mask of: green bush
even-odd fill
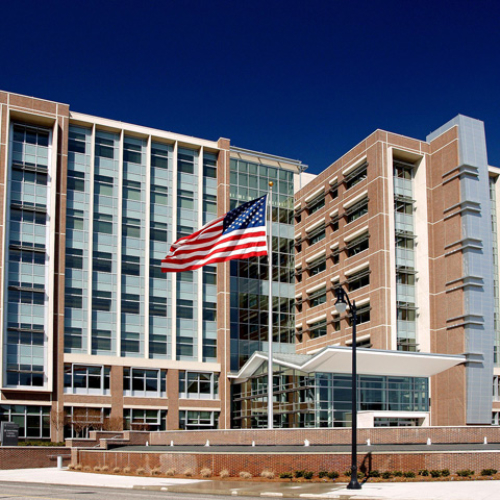
[[[401,477],[403,476],[403,472],[399,470],[398,471],[394,471],[393,473],[394,477]]]
[[[286,479],[292,479],[293,476],[291,472],[284,472],[279,474],[279,478]]]
[[[385,479],[390,479],[392,477],[392,473],[388,471],[385,471],[381,473],[382,478]]]
[[[303,477],[307,480],[313,479],[312,478],[314,474],[312,471],[306,471],[303,473]]]
[[[481,472],[481,476],[491,476],[496,474],[497,472],[497,470],[495,469],[483,469]]]
[[[294,472],[294,476],[295,478],[299,478],[303,477],[305,472],[307,472],[304,470],[295,470]]]
[[[404,472],[403,475],[406,478],[415,478],[416,476],[416,474],[412,471],[406,471],[408,472]]]
[[[431,477],[436,478],[441,476],[441,471],[439,470],[431,470],[429,471],[431,476]]]
[[[20,446],[33,446],[52,447],[63,447],[65,446],[65,442],[56,442],[37,440],[28,440],[26,441],[19,441],[18,444]]]
[[[380,477],[380,472],[377,470],[371,470],[368,474],[369,477],[377,478]]]
[[[463,477],[469,477],[473,475],[474,475],[474,471],[473,471],[469,469],[464,469],[456,472],[458,476]]]
[[[450,476],[450,470],[448,469],[442,469],[441,471],[441,475],[444,477],[446,477]]]
[[[419,470],[418,474],[422,476],[429,476],[429,470],[425,469],[420,469],[422,470]]]
[[[328,472],[324,470],[320,470],[322,471],[319,471],[318,476],[320,478],[324,478],[328,476]]]
[[[327,473],[327,477],[330,479],[337,479],[339,477],[339,473],[335,471],[331,471]]]

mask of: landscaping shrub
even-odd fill
[[[394,471],[393,474],[394,477],[401,477],[403,476],[403,472],[399,470],[398,471]]]
[[[473,471],[469,469],[464,469],[456,472],[458,476],[463,477],[469,477],[473,475],[474,475],[474,471]]]
[[[406,478],[415,478],[416,476],[415,472],[411,471],[406,471],[408,472],[404,472],[403,475]]]
[[[115,467],[114,469],[113,467],[113,473],[119,473],[121,469],[119,467]]]
[[[219,474],[220,477],[223,478],[229,477],[230,475],[229,471],[227,469],[223,469]]]
[[[89,472],[91,469],[91,467],[87,465],[83,468],[84,471]]]
[[[320,470],[322,471],[319,471],[318,476],[320,478],[324,478],[328,476],[328,472],[324,470]]]
[[[184,475],[190,477],[194,475],[194,473],[193,469],[189,468],[184,471]]]
[[[249,479],[253,477],[251,473],[246,471],[243,471],[239,473],[239,476],[244,479]]]
[[[109,471],[109,467],[106,465],[104,465],[101,469],[102,472],[107,472]]]
[[[200,474],[202,477],[207,478],[212,476],[212,472],[211,469],[205,467],[201,469]]]
[[[274,472],[269,470],[265,470],[261,472],[260,476],[269,479],[273,479],[275,476]]]
[[[392,473],[389,471],[385,471],[381,473],[382,478],[385,479],[390,479],[392,477]]]
[[[481,472],[481,476],[491,476],[496,474],[497,472],[497,470],[495,469],[483,469]]]
[[[444,477],[446,477],[450,476],[450,470],[448,469],[442,469],[441,471],[441,475]]]
[[[429,472],[431,476],[431,477],[436,478],[441,476],[441,471],[439,470],[430,470]]]
[[[141,475],[145,473],[145,469],[141,467],[139,467],[138,469],[137,467],[136,473],[139,475]]]
[[[368,475],[369,477],[373,477],[376,478],[380,477],[380,472],[377,470],[371,470]]]
[[[303,476],[305,472],[305,470],[295,470],[294,472],[294,476],[295,478],[299,478],[303,477]]]
[[[156,476],[161,474],[161,469],[158,467],[151,469],[151,474],[152,476]]]
[[[125,474],[129,474],[131,472],[131,468],[128,466],[124,468],[123,471]]]
[[[94,465],[94,470],[95,472],[99,472],[101,471],[101,467],[97,465],[95,467]]]
[[[279,478],[286,479],[292,479],[293,476],[291,472],[283,472],[279,474]]]
[[[422,469],[420,470],[419,470],[418,474],[422,476],[429,476],[429,470],[427,469]]]
[[[312,478],[314,474],[312,471],[306,471],[303,473],[303,477],[307,480],[313,479]]]
[[[330,479],[334,480],[338,478],[339,477],[339,473],[335,471],[331,471],[327,473],[327,477]]]
[[[75,469],[75,465],[72,463],[71,462],[68,466],[69,471],[70,470],[74,470]]]
[[[174,468],[169,468],[168,470],[167,468],[166,475],[169,476],[174,476],[176,473],[176,469]]]

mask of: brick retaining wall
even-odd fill
[[[250,445],[254,440],[257,445],[302,445],[306,439],[310,441],[311,445],[344,444],[351,444],[351,428],[320,429],[316,428],[302,429],[217,430],[197,431],[174,431],[152,432],[149,441],[150,445],[169,445],[172,440],[177,445],[204,445],[208,439],[212,445]],[[483,443],[485,436],[490,443],[500,443],[500,427],[487,426],[481,427],[408,427],[364,428],[358,429],[358,444],[364,444],[368,438],[372,444],[425,444],[429,437],[434,444],[445,443]]]
[[[258,476],[264,469],[270,469],[276,473],[289,472],[300,469],[309,470],[317,473],[321,470],[335,470],[341,473],[349,469],[351,457],[350,453],[309,452],[305,453],[226,453],[166,452],[130,452],[87,450],[78,450],[78,464],[91,467],[108,465],[108,469],[130,467],[133,474],[138,468],[144,468],[146,474],[150,474],[152,469],[159,468],[162,474],[172,467],[181,474],[190,467],[197,475],[203,467],[207,467],[217,475],[224,469],[228,470],[232,476],[237,476],[239,472],[246,471]],[[471,469],[478,472],[486,468],[500,469],[500,454],[496,452],[459,451],[461,452],[410,452],[396,453],[392,452],[358,453],[358,465],[363,472],[372,470],[387,471],[403,470],[417,472],[421,469],[441,469],[448,468],[452,473],[462,469]]]
[[[20,446],[16,447],[0,447],[0,470],[12,469],[33,468],[57,467],[57,455],[63,456],[63,465],[68,465],[70,462],[71,449],[64,447],[37,447]]]

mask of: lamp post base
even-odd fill
[[[362,488],[360,483],[358,482],[357,478],[351,478],[351,480],[349,484],[347,485],[347,489],[358,490],[359,490]]]

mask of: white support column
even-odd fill
[[[172,159],[172,186],[170,199],[172,200],[172,242],[176,241],[177,227],[177,164],[178,142],[176,141],[174,145]],[[176,318],[177,289],[176,285],[177,281],[177,273],[169,273],[171,281],[171,308],[172,316],[171,333],[172,337],[171,350],[171,359],[176,360],[177,349],[176,348],[176,335],[177,337]]]
[[[120,272],[122,263],[122,243],[123,237],[122,233],[123,221],[123,157],[124,135],[124,130],[122,129],[120,133],[118,168],[118,193],[117,230],[116,283],[116,323],[117,333],[116,337],[117,341],[117,356],[121,357],[121,297],[122,293],[121,276]]]
[[[88,292],[87,303],[87,354],[91,355],[92,319],[92,300],[93,278],[93,242],[94,238],[93,229],[94,205],[95,168],[95,147],[96,127],[94,123],[92,127],[90,150],[90,186],[89,195],[88,228],[88,251],[89,255],[88,260],[88,267],[87,288]]]
[[[202,362],[203,360],[203,273],[203,268],[200,268],[196,271],[197,275],[197,293],[198,303],[197,314],[198,330],[197,334],[198,340],[198,344],[197,361]],[[198,217],[196,230],[202,227],[203,223],[203,152],[204,150],[202,145],[199,152],[198,163]]]
[[[145,231],[144,240],[145,244],[144,255],[144,302],[144,356],[147,360],[149,356],[149,311],[150,289],[150,234],[151,204],[151,144],[152,140],[151,136],[148,136],[146,148],[146,181],[145,188]]]

